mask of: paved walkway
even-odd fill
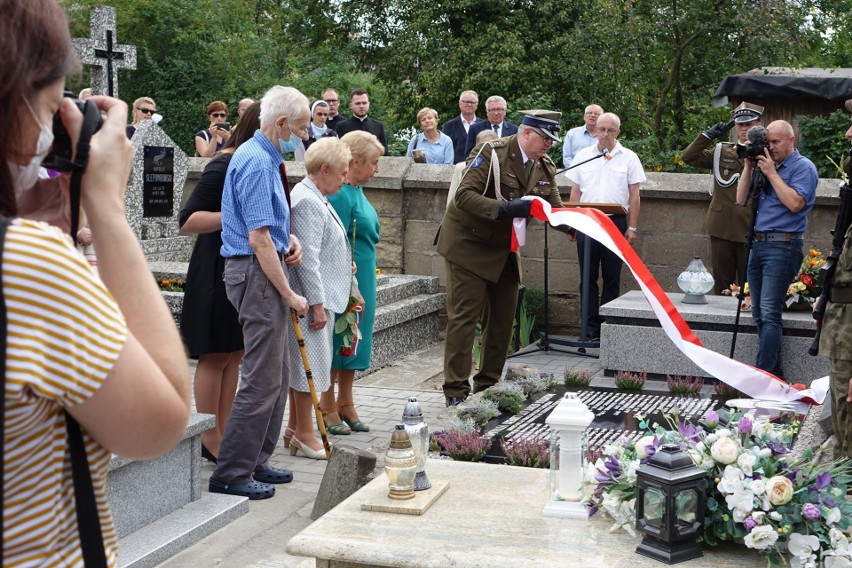
[[[294,470],[293,483],[278,486],[276,496],[270,499],[251,502],[249,513],[176,556],[161,564],[159,568],[313,568],[314,562],[288,555],[283,550],[289,539],[311,523],[310,514],[327,462],[313,460],[300,456],[292,457],[281,442],[271,460],[275,466]],[[434,423],[445,410],[443,393],[434,386],[441,382],[429,379],[441,373],[443,346],[441,342],[356,382],[354,394],[360,416],[371,428],[370,433],[356,433],[346,436],[331,436],[332,443],[345,444],[365,449],[386,448],[393,426],[399,422],[408,396],[416,396],[421,405],[426,423]],[[554,374],[560,381],[566,368],[589,371],[594,375],[601,370],[598,360],[554,350],[532,352],[510,359],[508,363],[524,363]],[[203,491],[207,491],[207,480],[214,469],[211,463],[202,462]]]

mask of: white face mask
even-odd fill
[[[16,195],[30,189],[35,185],[39,178],[40,165],[49,152],[54,140],[54,135],[51,129],[42,124],[36,115],[28,100],[25,99],[25,103],[41,129],[37,143],[36,152],[27,165],[21,165],[13,162],[7,161],[7,165],[10,171],[15,189]]]

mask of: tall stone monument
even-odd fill
[[[143,120],[137,125],[137,129],[131,140],[133,145],[133,167],[126,191],[126,214],[129,222],[138,238],[149,261],[169,261],[188,262],[191,250],[191,238],[179,235],[177,218],[180,211],[184,186],[187,175],[188,157],[157,124],[150,120]]]
[[[107,95],[118,99],[118,69],[136,69],[136,46],[122,45],[118,44],[116,33],[116,15],[115,8],[104,6],[92,7],[90,21],[90,38],[74,38],[72,42],[82,62],[92,68],[91,79],[91,87],[94,95]]]

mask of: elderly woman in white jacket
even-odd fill
[[[310,309],[307,317],[302,323],[304,339],[317,392],[323,392],[330,387],[334,314],[344,312],[348,304],[352,274],[352,259],[343,225],[326,197],[338,192],[346,179],[351,154],[347,146],[335,138],[323,138],[312,144],[305,154],[307,177],[293,188],[291,195],[291,230],[303,245],[302,263],[290,272],[290,284],[295,293],[306,296]],[[291,404],[288,423],[284,436],[285,445],[295,456],[300,450],[307,458],[326,459],[322,444],[315,435],[312,417],[313,404],[294,331],[290,327],[289,342],[291,366],[290,399]]]

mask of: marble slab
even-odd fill
[[[450,480],[451,488],[423,515],[390,515],[360,509],[366,495],[375,490],[370,485],[387,485],[382,478],[377,478],[291,539],[286,546],[287,553],[317,558],[317,566],[381,566],[419,568],[434,568],[454,566],[469,568],[498,568],[576,566],[586,568],[660,568],[660,563],[633,552],[641,539],[622,531],[610,532],[611,523],[597,517],[590,519],[562,519],[542,516],[542,510],[548,500],[550,470],[429,459],[427,468],[430,478]],[[732,544],[705,550],[704,557],[679,564],[684,568],[761,568],[767,564],[754,551]]]
[[[405,500],[392,499],[388,497],[388,485],[386,473],[382,473],[378,479],[383,479],[384,483],[368,484],[369,489],[361,506],[361,510],[412,515],[423,515],[447,490],[449,486],[449,480],[432,480],[432,485],[430,489],[415,492],[413,498]]]

